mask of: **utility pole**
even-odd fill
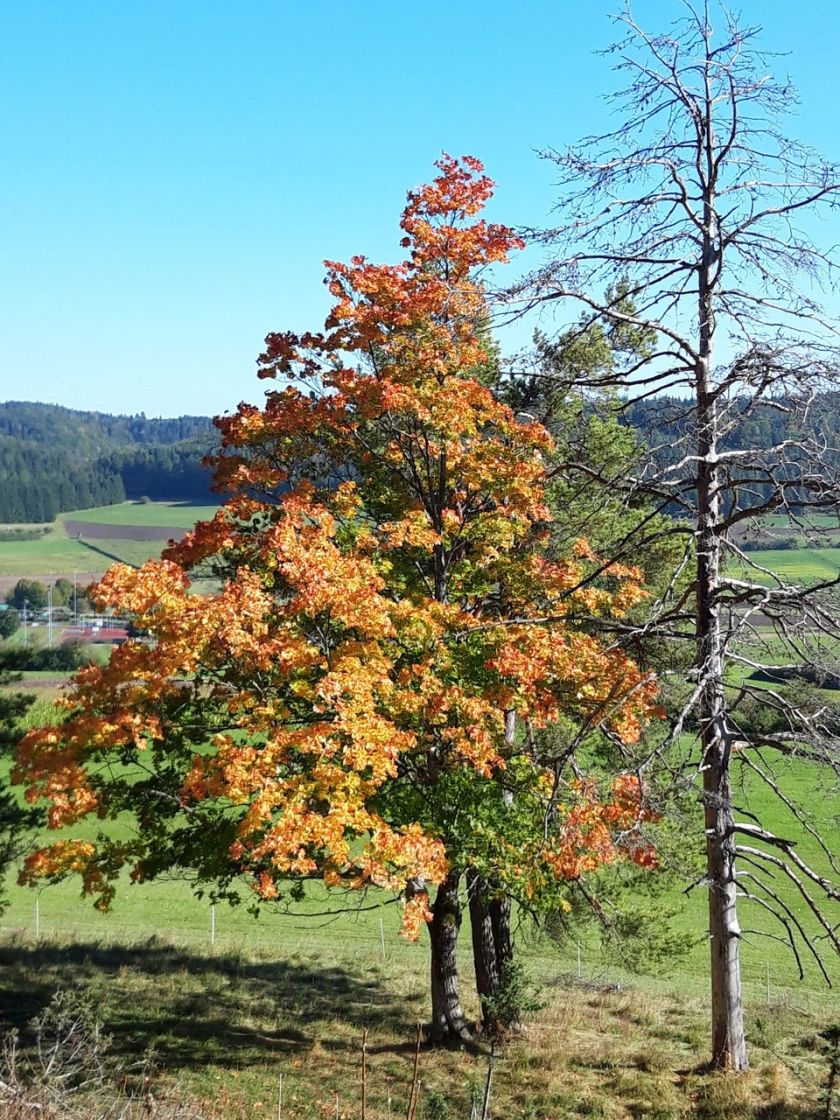
[[[52,616],[53,608],[53,586],[50,582],[47,589],[47,616],[48,638],[48,646],[51,647],[53,640],[53,620]]]

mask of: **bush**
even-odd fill
[[[20,616],[17,610],[11,607],[4,611],[0,611],[0,638],[9,638],[16,632],[20,625]]]
[[[798,550],[806,546],[805,541],[799,536],[777,537],[767,534],[762,534],[755,537],[743,539],[738,542],[740,549],[746,552],[771,550],[778,551]]]
[[[90,654],[86,647],[78,643],[69,643],[61,646],[34,649],[27,647],[6,648],[0,654],[0,667],[16,672],[25,671],[72,671],[90,662]]]
[[[109,1053],[110,1042],[89,996],[82,991],[64,990],[56,993],[48,1007],[30,1023],[35,1043],[29,1052],[23,1053],[16,1032],[10,1032],[3,1040],[0,1056],[0,1109],[5,1120],[132,1120],[153,1115],[160,1120],[202,1120],[203,1113],[194,1102],[156,1100],[153,1090],[153,1068],[149,1055],[125,1067],[113,1061]]]
[[[7,528],[0,531],[0,543],[7,542],[18,542],[35,540],[40,539],[50,530],[46,527],[38,527],[36,528]]]
[[[482,1010],[486,1020],[497,1025],[504,1030],[519,1027],[525,1014],[535,1012],[545,1007],[545,1002],[541,997],[540,989],[529,977],[522,963],[516,960],[508,960],[503,963],[497,993],[492,997],[482,997]]]

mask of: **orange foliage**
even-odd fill
[[[476,218],[493,189],[477,160],[443,158],[434,182],[411,193],[401,222],[406,259],[395,265],[327,262],[327,282],[335,303],[322,333],[269,335],[258,375],[285,381],[259,408],[245,404],[218,421],[223,447],[215,461],[217,484],[232,494],[217,515],[139,571],[116,565],[97,588],[98,603],[131,614],[149,637],[115,650],[108,667],[81,670],[67,699],[65,724],[31,731],[21,743],[16,773],[31,798],[51,800],[50,826],[59,828],[90,812],[106,816],[134,804],[124,784],[109,780],[106,762],[144,766],[177,781],[172,816],[217,812],[217,821],[236,820],[230,859],[269,900],[283,877],[321,875],[327,883],[374,884],[402,891],[411,877],[439,883],[448,867],[445,833],[399,815],[398,783],[411,783],[433,801],[439,775],[459,767],[490,783],[509,765],[512,747],[504,741],[505,709],[539,726],[572,714],[632,742],[655,712],[655,682],[630,660],[565,621],[569,615],[622,615],[645,595],[641,572],[615,564],[590,581],[599,561],[583,541],[563,564],[545,556],[545,455],[552,443],[544,427],[517,418],[480,376],[490,360],[483,324],[486,314],[480,272],[522,245],[508,228]],[[626,778],[601,802],[593,784],[576,789],[557,832],[525,854],[566,879],[624,854],[649,864],[655,857],[645,843],[620,839],[644,821],[639,785]],[[90,891],[98,890],[94,846],[59,843],[29,858],[26,878],[80,870]],[[157,801],[135,807],[148,851],[131,849],[135,875],[142,876],[165,824]],[[189,572],[210,559],[225,571],[224,583],[214,594],[191,594]],[[406,928],[414,932],[429,913],[419,894],[406,907]]]

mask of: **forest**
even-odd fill
[[[189,416],[166,419],[107,415],[30,402],[0,403],[0,520],[11,524],[51,522],[58,513],[148,497],[152,501],[180,500],[205,501],[211,494],[211,473],[201,462],[216,444],[212,418]],[[690,405],[685,398],[663,395],[643,401],[615,399],[608,409],[619,426],[629,428],[640,445],[650,450],[659,469],[675,461],[691,420]],[[732,448],[759,450],[801,433],[802,421],[796,410],[753,404],[744,422],[736,426],[726,442]],[[820,433],[831,446],[839,446],[835,435],[840,429],[840,394],[832,390],[817,395],[807,421],[812,434]],[[755,503],[770,491],[771,484],[755,479]],[[593,415],[597,408],[590,402],[584,406],[585,415]]]
[[[148,419],[144,416],[111,416],[104,413],[80,411],[49,404],[10,401],[0,404],[0,521],[8,523],[52,522],[58,513],[142,498],[205,500],[209,492],[209,476],[200,463],[214,443],[212,421],[206,417],[185,416],[171,419]]]

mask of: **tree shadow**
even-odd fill
[[[100,547],[80,537],[72,538],[78,544],[92,552],[112,562],[125,564],[134,568],[139,568],[137,564],[127,560],[123,557]]]
[[[840,1024],[836,1024],[819,1034],[820,1039],[825,1043],[828,1066],[824,1108],[815,1114],[815,1120],[832,1120],[840,1115]]]
[[[87,943],[0,946],[0,1030],[18,1029],[24,1048],[33,1044],[31,1021],[47,1007],[56,989],[76,988],[90,993],[112,1043],[113,1056],[135,1058],[151,1048],[162,1066],[170,1070],[211,1065],[239,1066],[260,1064],[274,1054],[304,1053],[316,1043],[327,1049],[356,1049],[363,1027],[383,1028],[404,1039],[417,1023],[410,1001],[386,989],[378,976],[327,964],[317,967],[292,961],[252,960],[233,954],[200,955],[155,940],[127,947]]]

